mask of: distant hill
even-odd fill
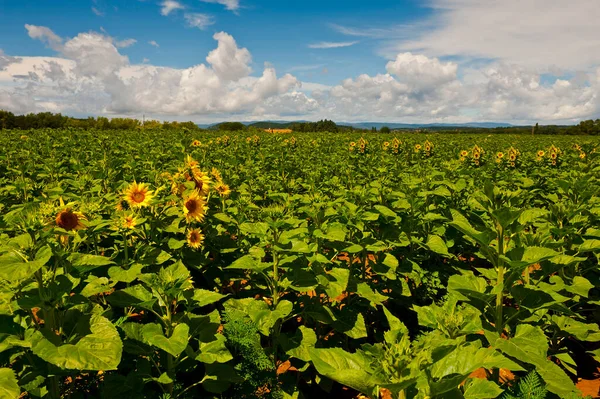
[[[340,126],[350,126],[359,129],[370,129],[374,127],[378,130],[385,126],[391,129],[405,129],[409,130],[420,129],[429,129],[434,130],[464,128],[485,128],[512,127],[515,126],[507,123],[487,122],[453,123],[445,124],[441,123],[419,124],[413,124],[389,122],[337,122],[336,124]],[[285,129],[289,128],[291,124],[308,122],[304,120],[292,121],[280,121],[252,121],[240,122],[244,125],[261,129],[266,129],[270,128],[277,129]],[[199,127],[205,129],[217,129],[220,123],[212,124],[198,124]]]

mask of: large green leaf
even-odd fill
[[[578,393],[577,389],[574,385],[571,380],[559,366],[547,359],[547,354],[548,346],[547,339],[544,333],[540,328],[527,324],[521,324],[517,326],[516,332],[514,337],[508,340],[501,338],[496,339],[493,346],[501,351],[505,354],[525,363],[531,364],[536,367],[536,371],[546,383],[549,391],[563,397]]]
[[[16,399],[20,397],[20,390],[17,379],[15,375],[13,370],[8,368],[0,368],[0,399]]]
[[[33,353],[45,361],[63,369],[82,370],[115,370],[120,363],[123,346],[117,330],[109,320],[99,315],[92,315],[89,321],[91,334],[84,336],[75,344],[55,344],[56,336],[52,337],[53,333],[47,330],[46,336],[39,331],[34,332],[31,338]]]
[[[74,253],[70,255],[68,259],[71,263],[74,269],[81,273],[86,273],[99,267],[106,266],[114,264],[110,259],[103,256],[87,254],[78,253]]]
[[[177,325],[174,329],[170,337],[166,337],[163,331],[163,327],[161,325],[154,323],[144,325],[141,332],[144,342],[163,350],[168,353],[176,357],[180,355],[185,349],[188,343],[189,335],[189,325],[182,323]]]
[[[482,379],[474,379],[467,383],[464,395],[464,399],[489,399],[497,397],[504,392],[498,385],[491,381],[486,380]]]
[[[340,348],[336,348],[320,349],[314,348],[309,350],[309,353],[314,366],[320,374],[344,385],[348,386],[368,395],[372,394],[374,388],[378,385],[385,383],[386,381],[374,375],[371,366],[369,358],[361,352],[353,353],[349,353]]]
[[[49,261],[52,256],[52,251],[50,247],[46,246],[43,247],[37,252],[34,260],[28,261],[15,253],[10,253],[0,256],[0,278],[11,282],[24,280],[31,277],[34,273],[45,265]]]
[[[212,291],[201,289],[194,289],[192,299],[196,306],[201,307],[212,304],[218,301],[227,296],[222,294]]]

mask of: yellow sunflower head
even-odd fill
[[[350,142],[350,146],[353,147],[357,146],[356,145],[356,143],[354,142]]]
[[[497,154],[497,158],[500,159],[501,159],[505,156],[504,155],[502,152],[498,152]]]
[[[467,150],[463,150],[460,152],[460,156],[462,157],[466,157],[467,156],[469,152]]]
[[[510,162],[510,166],[513,167],[515,167],[515,162]]]
[[[78,230],[82,229],[86,227],[82,222],[86,218],[79,212],[75,212],[70,208],[65,208],[56,215],[55,222],[57,226],[67,231]]]
[[[221,174],[218,169],[217,169],[213,167],[211,170],[210,174],[214,179],[218,181],[222,180],[222,178]]]
[[[122,228],[132,230],[137,226],[138,222],[138,221],[134,216],[130,215],[125,215],[127,216],[123,217],[122,224]]]
[[[188,231],[187,236],[187,242],[188,246],[194,249],[197,249],[201,247],[203,243],[205,237],[204,236],[199,229],[192,229]]]
[[[188,196],[184,198],[183,209],[187,222],[195,221],[200,222],[203,220],[206,213],[207,208],[205,199],[199,195],[197,191],[194,191]]]
[[[555,166],[557,165],[557,161],[556,160],[552,160],[552,165]]]
[[[222,197],[228,197],[231,193],[230,187],[226,184],[221,181],[220,182],[216,184],[214,188],[217,193]]]
[[[556,152],[552,152],[550,155],[550,157],[552,160],[556,160],[558,155]]]
[[[128,203],[131,208],[135,208],[146,207],[150,205],[150,202],[153,197],[153,193],[148,189],[148,185],[144,183],[138,183],[134,182],[129,185],[129,187],[124,191],[124,195],[123,199]]]
[[[414,148],[415,148],[416,151],[418,151],[422,148],[421,144],[416,144]]]
[[[545,151],[541,150],[540,150],[537,152],[537,156],[540,158],[544,156],[545,155]]]
[[[192,142],[192,146],[194,147],[198,147],[201,146],[201,142],[198,140],[193,140]]]
[[[473,153],[473,157],[475,160],[479,160],[481,156],[480,152],[475,152]]]
[[[581,159],[584,159],[586,157],[586,153],[582,151],[581,151],[579,155],[580,160]]]
[[[513,161],[513,163],[516,159],[516,155],[515,153],[511,153],[509,156],[510,161]]]

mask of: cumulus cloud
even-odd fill
[[[0,107],[18,112],[28,112],[48,110],[70,113],[82,113],[122,115],[136,115],[140,113],[168,116],[235,114],[244,113],[250,114],[268,112],[270,108],[284,109],[284,102],[269,99],[273,97],[284,96],[295,91],[301,85],[296,78],[288,74],[278,77],[274,68],[266,67],[260,76],[250,76],[251,55],[247,49],[239,47],[233,37],[223,32],[213,35],[218,45],[206,58],[207,62],[184,69],[158,67],[146,64],[132,64],[126,56],[121,55],[114,39],[101,33],[89,32],[80,34],[73,38],[60,41],[59,57],[26,57],[21,60],[1,61],[7,68],[0,72]],[[295,102],[315,103],[303,95],[297,95]],[[43,40],[54,32],[46,28],[44,35],[37,38]]]
[[[410,29],[410,35],[406,34],[406,27],[395,27],[396,39],[384,45],[383,53],[389,55],[402,51],[415,51],[432,56],[459,56],[469,58],[487,58],[503,62],[548,70],[552,68],[578,69],[600,64],[600,37],[598,27],[600,16],[600,7],[597,0],[559,0],[555,1],[537,0],[491,0],[487,1],[473,0],[427,0],[424,4],[432,9],[433,16]],[[380,39],[382,30],[338,27],[338,31],[351,35],[375,35]]]
[[[327,49],[336,48],[349,47],[354,45],[358,43],[358,41],[353,41],[349,42],[323,42],[311,44],[308,45],[309,48],[318,49]]]
[[[131,46],[138,42],[136,41],[138,40],[131,38],[122,40],[118,41],[115,41],[115,46],[118,48],[126,48]]]
[[[203,30],[209,26],[214,24],[215,22],[213,17],[209,15],[200,13],[184,13],[184,17],[188,26],[197,28]]]
[[[185,7],[180,3],[176,1],[172,0],[166,0],[161,3],[160,2],[161,8],[161,15],[166,16],[167,16],[173,11],[175,11],[179,9],[184,9]]]
[[[156,47],[160,47],[160,46],[156,41],[152,40],[147,43],[150,44],[152,46]]]
[[[50,29],[46,27],[26,24],[25,27],[27,31],[29,36],[33,39],[38,39],[43,42],[51,48],[55,50],[59,50],[62,44],[62,38],[57,35]]]
[[[249,120],[270,118],[311,119],[328,118],[340,121],[358,121],[371,120],[417,122],[506,121],[518,123],[543,122],[563,123],[598,117],[600,110],[600,68],[594,68],[554,78],[534,66],[498,61],[475,65],[465,65],[416,52],[400,52],[387,63],[381,62],[381,74],[362,74],[331,86],[302,82],[290,74],[278,76],[274,67],[266,64],[262,71],[252,72],[252,57],[249,50],[240,46],[232,36],[224,32],[215,33],[216,48],[207,54],[206,62],[183,69],[154,66],[148,63],[134,64],[120,52],[121,42],[103,33],[91,32],[81,33],[72,38],[62,38],[46,27],[28,25],[29,35],[55,49],[57,57],[19,57],[6,55],[0,51],[0,107],[17,112],[53,111],[74,114],[138,115],[142,113],[169,118],[220,120],[233,116]],[[294,70],[319,68],[323,65],[309,65]]]
[[[201,0],[202,2],[209,3],[213,3],[220,4],[225,6],[227,10],[236,11],[240,8],[239,1],[240,0]]]

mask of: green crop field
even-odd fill
[[[521,135],[301,133],[294,134],[193,132],[186,130],[2,130],[0,147],[0,398],[379,398],[578,398],[578,380],[590,379],[600,356],[600,269],[600,158],[598,137]]]

